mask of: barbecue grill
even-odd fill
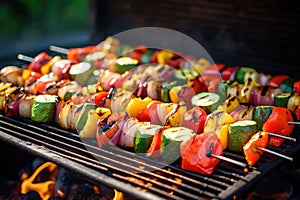
[[[218,1],[195,1],[189,0],[184,2],[176,0],[166,1],[149,1],[123,0],[123,2],[90,0],[90,14],[91,40],[97,42],[108,35],[112,35],[121,31],[142,26],[158,26],[175,29],[187,34],[201,43],[208,51],[214,60],[229,64],[244,64],[262,66],[261,70],[272,74],[281,73],[284,65],[288,70],[284,73],[298,78],[300,70],[295,67],[297,63],[297,46],[299,40],[297,27],[300,15],[294,10],[293,6],[278,2],[270,2],[262,3],[249,1],[241,3],[237,1],[226,2]],[[283,163],[283,159],[266,153],[262,155],[258,163],[248,171],[241,167],[222,161],[218,165],[212,175],[206,176],[180,169],[180,162],[170,165],[154,160],[114,147],[98,148],[95,140],[86,139],[83,143],[76,133],[60,129],[56,124],[39,124],[28,120],[15,117],[7,117],[0,114],[0,139],[11,146],[16,147],[38,157],[42,157],[80,174],[89,179],[116,189],[134,198],[141,199],[231,199],[244,192],[273,169]],[[286,140],[280,148],[268,146],[269,149],[292,157],[300,148],[300,137],[298,129],[291,136],[296,138],[297,142]],[[242,154],[225,151],[223,155],[229,158],[245,163],[245,159]],[[252,34],[248,34],[251,25]],[[286,48],[290,50],[287,54]],[[167,10],[172,12],[167,14]]]

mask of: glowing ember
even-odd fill
[[[24,179],[21,185],[21,193],[24,194],[25,194],[31,191],[35,191],[38,192],[42,199],[46,199],[51,198],[54,192],[55,179],[56,175],[55,170],[57,169],[57,165],[54,164],[50,162],[46,162],[36,169],[34,173],[29,177]],[[51,176],[48,181],[42,182],[37,182],[37,178],[38,176],[43,170],[47,170],[50,172]]]

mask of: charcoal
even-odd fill
[[[42,200],[42,199],[38,193],[38,192],[35,191],[31,191],[21,196],[20,200]]]

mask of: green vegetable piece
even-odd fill
[[[56,107],[56,102],[58,101],[58,97],[54,95],[39,95],[35,97],[33,103],[31,110],[31,119],[34,121],[42,123],[47,123],[52,121],[55,119]]]
[[[150,146],[154,135],[161,129],[161,126],[155,125],[146,125],[148,126],[143,126],[139,127],[137,132],[135,142],[134,151],[138,153],[146,153]]]
[[[193,106],[197,106],[203,108],[208,114],[214,112],[212,111],[216,110],[219,105],[221,101],[220,95],[213,93],[206,92],[202,92],[192,97],[191,101]]]
[[[262,130],[263,125],[267,120],[272,112],[273,107],[271,106],[256,106],[253,111],[253,119],[257,124],[257,128],[258,130]]]
[[[251,120],[242,120],[229,125],[228,134],[228,149],[232,151],[242,151],[244,146],[252,136],[253,135],[257,132],[257,124],[255,121]]]
[[[163,131],[162,138],[162,142],[161,155],[163,159],[169,162],[173,162],[177,160],[181,156],[180,151],[180,143],[189,139],[195,135],[195,133],[190,129],[182,127],[173,127]]]
[[[76,124],[76,128],[79,133],[84,127],[87,120],[88,115],[88,111],[93,110],[94,110],[98,107],[94,104],[89,103],[85,103],[81,111],[80,116]]]

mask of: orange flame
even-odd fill
[[[115,189],[114,188],[114,192],[115,194],[113,200],[123,200],[123,193],[118,191]]]
[[[22,184],[21,185],[21,193],[24,194],[25,194],[30,191],[34,191],[38,192],[42,199],[45,200],[46,200],[52,196],[54,192],[55,177],[54,172],[57,168],[57,165],[54,164],[50,162],[46,162],[35,170],[35,172],[28,178],[23,180]],[[38,175],[39,175],[41,171],[45,170],[46,168],[52,175],[54,180],[50,180],[45,182],[36,183],[36,179]]]

